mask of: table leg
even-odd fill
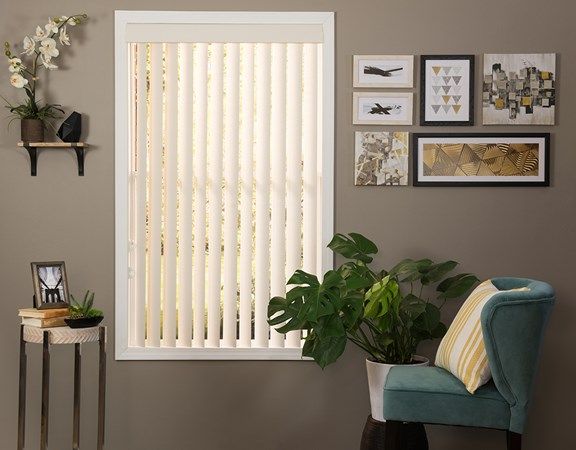
[[[106,327],[100,327],[99,332],[99,378],[98,401],[98,427],[97,450],[101,450],[104,448],[105,432],[105,408],[106,386]]]
[[[80,430],[80,414],[81,392],[81,344],[76,342],[75,347],[74,372],[74,393],[73,416],[73,450],[79,450]]]
[[[27,367],[26,344],[24,337],[24,327],[22,324],[20,331],[20,355],[19,378],[19,389],[18,412],[18,427],[17,450],[23,450],[25,445],[25,431],[26,409],[26,389]]]
[[[42,377],[42,395],[41,418],[41,433],[40,450],[47,450],[48,446],[49,409],[49,395],[50,373],[50,353],[49,332],[44,330],[43,337],[43,354]]]

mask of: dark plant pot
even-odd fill
[[[44,125],[42,121],[38,119],[21,119],[21,138],[23,142],[44,142]]]
[[[74,319],[70,318],[64,319],[66,324],[71,328],[85,328],[94,327],[101,323],[104,318],[103,316],[97,316],[99,317],[79,318]]]

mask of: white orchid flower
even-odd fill
[[[9,59],[10,66],[8,70],[12,73],[19,73],[25,68],[23,64],[21,59],[16,57],[13,57]]]
[[[18,73],[14,73],[10,78],[10,82],[12,86],[19,89],[24,87],[24,86],[28,84],[28,80]]]
[[[23,46],[24,52],[23,50],[22,54],[26,54],[27,56],[31,56],[35,51],[36,44],[34,40],[27,36],[26,36],[23,41]]]
[[[39,26],[37,26],[35,36],[32,38],[36,41],[39,42],[46,38],[47,36],[47,34],[45,30],[44,30]]]
[[[53,20],[49,18],[49,22],[45,25],[45,29],[48,34],[57,33],[58,33],[58,24]]]
[[[51,62],[51,58],[46,59],[43,55],[41,59],[43,65],[46,69],[53,70],[59,69],[57,68],[59,67]]]
[[[65,45],[70,46],[70,43],[69,36],[67,33],[66,27],[65,26],[60,29],[59,40],[62,45]]]
[[[39,50],[45,60],[48,62],[50,61],[52,57],[56,57],[59,55],[59,51],[56,47],[56,41],[51,38],[47,38],[42,41]]]

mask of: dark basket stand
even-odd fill
[[[372,416],[368,416],[363,432],[360,446],[360,450],[384,450],[387,448],[386,441],[388,439],[388,447],[397,450],[428,450],[428,444],[424,424],[408,423],[403,424],[398,428],[387,430],[386,422],[374,420]]]
[[[105,430],[105,402],[106,380],[106,327],[102,326],[98,327],[79,329],[71,329],[67,327],[49,328],[43,329],[22,325],[20,331],[20,361],[17,450],[23,450],[25,445],[26,395],[27,362],[26,349],[26,343],[42,344],[43,348],[41,410],[41,427],[40,450],[47,450],[48,446],[49,411],[50,359],[50,345],[69,344],[74,344],[75,351],[74,366],[73,437],[72,450],[79,450],[80,446],[81,353],[81,343],[99,342],[99,372],[98,395],[98,415],[97,450],[102,450],[104,446]]]

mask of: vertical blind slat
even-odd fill
[[[193,76],[192,72],[193,48],[192,44],[180,44],[180,89],[178,93],[179,103],[178,125],[179,129],[178,140],[178,148],[180,187],[178,202],[179,254],[178,261],[178,346],[190,347],[192,339],[192,268],[193,248],[192,244],[193,198],[193,135],[191,125],[193,110],[193,92],[192,88]]]
[[[238,121],[239,105],[239,44],[234,43],[226,45],[226,66],[225,89],[226,101],[225,119],[225,138],[224,161],[225,178],[224,261],[223,288],[223,347],[232,347],[236,346],[237,320],[237,293],[238,285],[237,280],[238,236],[238,177],[239,163],[238,159],[239,141],[239,125]]]
[[[177,245],[176,235],[177,231],[177,185],[178,175],[177,171],[178,165],[177,159],[178,121],[178,51],[177,44],[166,44],[165,60],[166,64],[165,89],[166,113],[165,133],[166,137],[165,145],[164,192],[165,213],[164,252],[165,266],[163,315],[162,326],[162,342],[164,346],[174,347],[176,342],[176,309],[177,263],[176,259]]]
[[[252,331],[252,298],[253,230],[253,171],[254,107],[254,44],[242,44],[241,53],[241,114],[240,118],[241,134],[241,170],[240,174],[241,180],[240,249],[240,310],[239,314],[240,326],[240,335],[239,346],[246,348],[251,347]]]
[[[149,219],[149,283],[148,290],[147,345],[153,347],[160,347],[160,322],[161,288],[161,255],[162,211],[162,180],[163,116],[163,58],[162,44],[152,43],[150,54],[150,101],[151,121],[149,130],[150,148],[150,168],[149,172],[150,186]]]
[[[209,59],[210,76],[209,87],[209,147],[208,151],[209,159],[208,184],[209,200],[209,211],[208,234],[209,239],[208,252],[208,285],[207,289],[208,307],[208,333],[206,345],[210,347],[218,347],[220,338],[221,279],[222,210],[223,120],[223,44],[219,43],[210,44],[211,53]]]
[[[195,102],[194,103],[194,124],[195,122],[193,173],[194,181],[194,243],[193,270],[193,347],[203,347],[205,339],[205,285],[206,253],[205,249],[206,243],[206,206],[207,196],[206,189],[207,167],[207,93],[206,88],[207,84],[208,44],[197,44],[194,53],[193,80]],[[187,126],[191,127],[192,123],[188,122]]]
[[[137,155],[136,162],[136,218],[135,222],[136,236],[135,249],[137,254],[135,271],[136,279],[135,291],[134,340],[134,346],[145,347],[146,301],[146,262],[147,256],[146,245],[146,208],[147,200],[146,196],[147,188],[147,139],[148,117],[147,96],[147,64],[148,52],[146,44],[137,44],[137,74],[136,97],[137,106],[136,113],[136,146]]]
[[[302,45],[290,43],[287,47],[287,128],[286,134],[287,168],[286,172],[287,176],[286,185],[287,189],[286,222],[287,255],[286,260],[286,276],[290,277],[294,271],[301,267],[301,227],[302,221],[301,200],[302,178],[301,172],[302,156]],[[300,347],[300,331],[290,331],[286,337],[286,347]]]
[[[317,246],[317,148],[317,118],[318,80],[317,67],[318,63],[317,44],[304,44],[304,66],[303,113],[303,153],[305,160],[303,175],[304,196],[303,201],[304,218],[303,231],[303,270],[310,272],[316,272]]]
[[[270,93],[271,89],[270,44],[258,44],[256,55],[256,106],[256,219],[255,237],[256,241],[255,249],[256,253],[255,258],[255,347],[268,347],[268,337],[269,327],[266,321],[267,306],[269,298],[269,269],[270,265],[269,256],[269,243],[270,237],[269,222],[270,192]]]
[[[272,70],[271,76],[272,80],[271,119],[271,138],[270,149],[274,149],[271,155],[271,286],[270,296],[285,296],[286,290],[285,286],[286,280],[285,268],[286,258],[286,209],[286,83],[286,44],[274,43],[272,47],[272,56],[271,60]],[[278,348],[284,346],[284,335],[273,329],[270,332],[270,347]]]

